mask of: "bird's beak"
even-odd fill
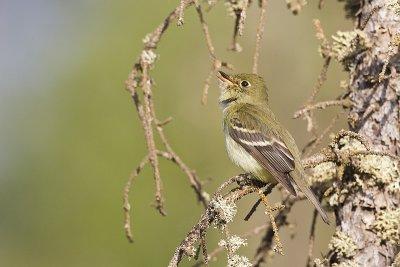
[[[218,72],[217,76],[220,81],[224,83],[233,84],[234,82],[231,76],[227,74],[222,71],[218,71]]]

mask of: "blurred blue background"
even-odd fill
[[[0,0],[0,120],[1,128],[0,151],[0,266],[166,266],[175,248],[198,218],[202,208],[196,201],[185,175],[171,163],[160,160],[168,217],[162,217],[150,206],[154,196],[154,183],[150,172],[147,168],[135,182],[132,194],[134,244],[128,243],[123,232],[122,189],[130,172],[146,153],[142,130],[129,95],[124,89],[124,82],[142,47],[142,38],[156,27],[177,4],[178,0],[116,1],[94,0],[50,1]],[[175,120],[165,128],[175,151],[204,179],[213,178],[205,187],[210,193],[226,178],[240,172],[229,161],[225,153],[220,123],[221,115],[217,102],[218,89],[213,78],[207,107],[200,104],[203,83],[210,69],[209,56],[195,11],[191,7],[185,14],[185,24],[181,29],[172,24],[157,51],[160,56],[152,73],[156,83],[153,94],[160,119],[172,116]],[[292,114],[308,97],[316,80],[323,62],[319,55],[312,18],[320,18],[328,37],[337,30],[351,28],[351,22],[344,19],[342,3],[327,1],[323,11],[317,10],[317,3],[312,0],[298,16],[293,16],[287,9],[284,1],[269,1],[265,33],[259,67],[269,86],[271,105],[278,117],[291,131],[301,146],[309,139],[303,120],[292,120]],[[227,51],[233,28],[233,18],[228,17],[224,4],[220,1],[211,12],[205,14],[218,56],[234,64],[237,72],[250,72],[258,12],[255,4],[249,11],[244,37],[239,40],[245,51],[238,54]],[[272,266],[303,266],[308,252],[308,234],[312,211],[310,203],[300,203],[289,217],[296,226],[296,237],[292,240],[288,228],[281,229],[286,256],[275,256]],[[340,94],[339,81],[346,77],[339,65],[333,65],[328,74],[328,80],[320,95],[320,99],[328,99]],[[267,220],[260,211],[249,223],[241,220],[255,199],[251,197],[242,202],[233,232],[239,234]],[[319,222],[315,256],[325,249],[332,229]],[[251,257],[260,237],[254,237],[240,253]],[[321,129],[337,111],[332,108],[318,116]],[[217,231],[212,230],[208,236],[211,250],[221,237]],[[226,262],[223,253],[212,266],[224,266]],[[193,262],[185,261],[181,266],[190,266]],[[343,121],[335,129],[346,126]]]

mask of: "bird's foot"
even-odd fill
[[[238,178],[236,182],[240,187],[249,186],[255,186],[261,188],[265,187],[267,184],[264,182],[260,180],[251,174],[250,173],[240,174],[240,178]]]

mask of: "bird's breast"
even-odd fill
[[[249,172],[255,174],[256,174],[263,170],[262,166],[239,144],[235,141],[227,134],[225,140],[227,152],[229,157],[233,163],[242,168],[245,172]]]

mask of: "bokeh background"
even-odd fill
[[[94,0],[52,1],[0,0],[0,122],[1,128],[0,153],[0,266],[166,266],[175,248],[189,229],[197,220],[202,209],[196,200],[185,176],[171,163],[160,160],[168,217],[161,217],[151,206],[154,195],[154,183],[149,170],[144,171],[136,181],[131,195],[135,243],[128,243],[122,230],[122,189],[131,170],[146,153],[143,133],[129,95],[124,89],[124,81],[142,47],[142,38],[156,27],[179,1],[175,0],[120,0],[116,1]],[[213,178],[205,186],[210,193],[226,178],[240,172],[229,161],[225,153],[220,123],[221,113],[217,103],[218,89],[213,79],[207,107],[200,104],[201,90],[211,65],[195,10],[191,8],[185,14],[185,25],[181,29],[172,24],[157,50],[160,56],[153,72],[157,85],[154,90],[156,107],[161,119],[172,115],[174,121],[166,127],[166,132],[179,155],[204,179]],[[318,53],[318,44],[312,24],[312,18],[320,18],[328,36],[341,29],[351,29],[351,22],[344,19],[343,5],[335,1],[326,1],[323,11],[317,10],[317,1],[313,1],[296,17],[286,9],[285,1],[269,1],[265,34],[260,61],[260,73],[268,81],[272,108],[302,146],[308,139],[304,120],[292,120],[292,114],[308,97],[316,80],[323,62]],[[227,51],[233,27],[233,18],[227,16],[224,4],[220,2],[207,16],[217,55],[235,65],[237,72],[248,72],[251,68],[258,9],[250,8],[244,36],[240,41],[245,51],[238,54]],[[310,203],[300,203],[294,209],[289,219],[298,226],[292,231],[287,228],[281,230],[286,256],[276,256],[270,266],[304,266],[309,244],[307,240],[312,211]],[[232,232],[239,234],[267,220],[260,210],[250,222],[244,223],[241,219],[255,199],[250,197],[242,203]],[[328,99],[340,94],[339,81],[346,77],[339,66],[333,64],[319,99]],[[326,248],[332,229],[319,221],[314,255],[319,256]],[[251,257],[260,237],[254,237],[240,253]],[[332,109],[319,114],[320,127],[325,126],[337,110]],[[212,230],[208,238],[211,250],[221,237],[217,231]],[[224,266],[226,261],[223,253],[219,262],[210,266]],[[185,261],[181,266],[190,266],[193,262]],[[342,121],[335,129],[346,126]],[[294,231],[295,239],[289,238]]]

